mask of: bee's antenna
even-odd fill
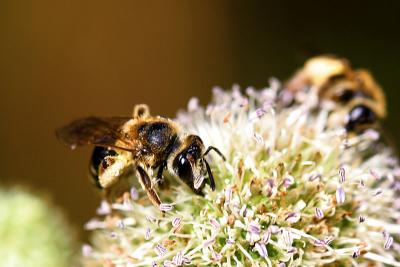
[[[204,158],[204,160],[206,167],[207,171],[210,181],[210,186],[213,191],[214,191],[216,187],[214,178],[210,167],[207,161]]]
[[[215,147],[211,146],[209,146],[205,152],[202,157],[204,158],[211,150],[214,150],[225,162],[226,160],[226,159],[224,155]]]

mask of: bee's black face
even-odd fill
[[[200,187],[196,188],[195,183],[196,177],[202,176],[203,174],[202,153],[202,149],[198,143],[194,142],[189,145],[186,149],[182,150],[176,157],[173,162],[173,168],[177,176],[194,190],[196,191],[201,190],[204,183],[201,183]]]
[[[364,105],[356,105],[350,112],[348,116],[348,120],[346,126],[346,130],[349,131],[355,131],[360,127],[362,128],[366,126],[371,125],[376,121],[376,114],[368,107]]]
[[[195,135],[188,135],[179,147],[180,151],[175,157],[172,163],[172,167],[176,175],[196,193],[200,193],[204,186],[204,164],[203,155],[204,145],[199,136]]]
[[[208,179],[211,189],[215,190],[216,186],[212,172],[209,164],[204,157],[206,155],[212,150],[216,152],[225,160],[225,158],[220,151],[216,148],[212,146],[209,147],[205,150],[203,143],[199,136],[191,135],[187,137],[183,146],[184,147],[175,157],[172,163],[172,167],[176,175],[184,182],[195,192],[198,194],[202,194],[202,190],[205,184],[205,174],[208,173]],[[182,148],[181,144],[179,148]]]

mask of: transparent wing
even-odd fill
[[[67,125],[56,130],[56,135],[59,140],[73,148],[77,146],[90,145],[113,147],[125,150],[130,150],[134,149],[134,145],[135,143],[129,135],[125,134],[122,130],[122,126],[128,121],[132,119],[128,117],[111,117],[107,118],[97,117],[88,117],[86,118],[76,120]]]

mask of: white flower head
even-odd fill
[[[328,127],[327,123],[329,112],[322,107],[316,110],[315,95],[299,104],[282,107],[277,102],[280,86],[279,82],[272,80],[272,86],[258,91],[250,88],[242,94],[237,85],[230,91],[214,88],[212,103],[202,108],[196,99],[189,101],[188,111],[181,111],[175,119],[185,131],[199,135],[205,144],[217,147],[228,159],[224,162],[216,155],[207,155],[216,181],[216,190],[212,191],[208,186],[203,190],[204,196],[197,195],[182,185],[173,185],[167,190],[158,190],[163,203],[162,209],[165,213],[146,203],[142,192],[131,199],[132,210],[116,209],[115,215],[107,214],[94,230],[91,254],[83,259],[86,266],[109,263],[119,266],[318,266],[334,263],[343,266],[366,266],[373,263],[400,266],[399,253],[395,251],[400,239],[400,211],[394,206],[399,200],[398,172],[399,167],[388,149],[369,133],[350,136],[343,134],[342,126]],[[130,225],[122,228],[114,226],[111,221],[131,218]],[[112,231],[114,238],[109,238]]]

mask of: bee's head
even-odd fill
[[[200,193],[205,183],[205,176],[207,172],[210,187],[214,191],[216,186],[210,166],[205,157],[210,151],[215,151],[225,162],[225,156],[216,148],[210,145],[206,150],[203,143],[203,142],[199,136],[195,135],[189,135],[177,144],[176,145],[175,151],[169,162],[169,166],[175,174],[177,176],[193,190],[197,193]]]
[[[172,167],[175,174],[184,182],[195,191],[200,191],[204,185],[204,161],[203,157],[204,149],[204,145],[202,141],[199,136],[193,135],[189,135],[183,140],[177,153],[172,163]]]

